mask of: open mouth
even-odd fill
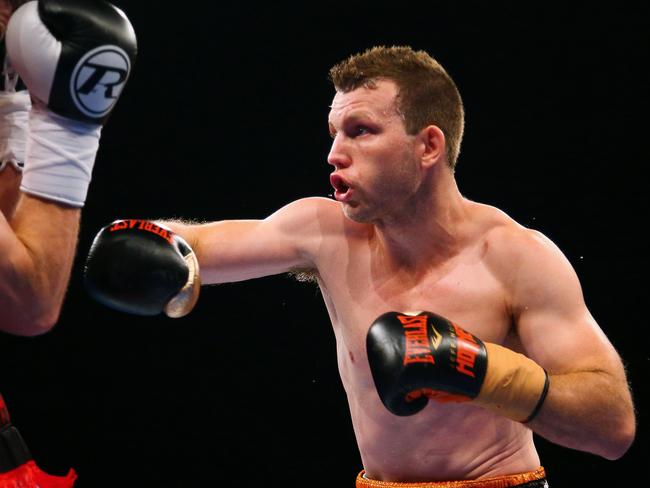
[[[335,191],[334,198],[339,201],[344,201],[349,196],[351,187],[349,185],[340,175],[336,174],[332,174],[330,177],[330,182]]]

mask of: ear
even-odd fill
[[[420,139],[421,157],[421,163],[423,167],[431,167],[444,159],[446,154],[446,141],[445,136],[441,129],[434,125],[429,125],[420,131],[418,135]]]

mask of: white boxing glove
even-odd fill
[[[123,12],[103,0],[88,2],[84,0],[31,0],[14,12],[7,27],[6,38],[7,57],[31,93],[33,105],[30,115],[25,165],[21,188],[24,192],[76,207],[84,205],[100,138],[102,124],[106,122],[127,80],[137,52],[137,46],[133,28]]]

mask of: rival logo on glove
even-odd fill
[[[77,64],[70,80],[71,95],[76,107],[87,116],[95,118],[103,117],[112,109],[127,81],[131,67],[129,55],[121,48],[113,45],[104,45],[91,50],[82,57]]]

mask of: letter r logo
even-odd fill
[[[127,80],[130,69],[130,59],[124,50],[117,46],[111,45],[104,45],[91,50],[80,59],[75,68],[70,85],[71,95],[77,109],[87,116],[99,119],[109,112],[117,100]]]

